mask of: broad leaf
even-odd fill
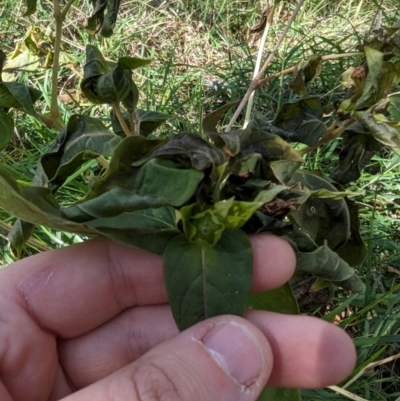
[[[175,209],[167,207],[153,209],[146,209],[138,211],[126,213],[121,213],[120,215],[109,218],[101,218],[90,221],[86,225],[95,229],[105,236],[124,244],[144,249],[150,252],[162,255],[166,246],[171,239],[181,234],[176,225]]]
[[[290,214],[298,226],[314,240],[319,245],[326,243],[333,249],[347,241],[350,236],[350,217],[346,202],[342,199],[322,198],[308,197],[298,210],[294,210]],[[293,182],[300,182],[308,188],[312,190],[317,190],[324,189],[334,193],[338,191],[333,185],[323,178],[305,170],[298,170],[292,176]]]
[[[147,59],[132,57],[120,57],[118,60],[118,64],[122,66],[125,69],[129,70],[133,70],[139,68],[143,66],[149,65],[152,61],[151,59]]]
[[[295,251],[297,263],[296,269],[303,272],[312,274],[325,280],[332,282],[338,286],[356,293],[363,293],[365,290],[365,285],[355,273],[354,269],[350,266],[326,245],[319,246],[313,241],[311,237],[301,230],[295,228],[288,232],[283,236],[289,243]]]
[[[312,146],[316,144],[318,140],[326,131],[326,127],[322,120],[323,112],[322,106],[318,97],[309,97],[290,103],[286,103],[282,105],[276,118],[275,124],[278,128],[295,133],[297,141]]]
[[[29,16],[35,13],[36,11],[37,4],[37,0],[25,0],[26,6],[27,7],[26,11],[24,15],[27,16]]]
[[[0,82],[0,107],[22,109],[32,116],[39,118],[35,110],[34,111],[33,104],[43,95],[40,91],[33,88],[27,86],[21,83],[13,82]]]
[[[140,126],[140,135],[146,137],[152,133],[160,126],[172,116],[166,114],[155,111],[149,111],[151,110],[145,111],[146,110],[137,109],[138,114],[138,118]]]
[[[263,292],[257,293],[249,294],[248,303],[248,308],[250,309],[271,311],[280,313],[289,314],[299,314],[299,308],[296,299],[293,295],[290,285],[287,283],[282,286],[275,289]]]
[[[50,186],[53,191],[57,190],[65,181],[68,177],[75,173],[86,161],[96,158],[101,155],[105,157],[111,156],[115,148],[123,139],[107,130],[100,120],[91,117],[80,115],[73,115],[63,130],[57,137],[54,143],[46,153],[42,157],[40,162],[47,177],[50,182]]]
[[[199,170],[203,171],[209,168],[215,168],[225,162],[225,158],[224,153],[207,142],[199,136],[194,134],[180,134],[178,135],[172,136],[159,146],[150,152],[147,158],[132,165],[136,166],[140,165],[147,160],[157,157],[173,157],[184,165],[187,165]]]
[[[331,175],[331,177],[334,181],[344,185],[357,180],[361,175],[363,169],[370,161],[373,156],[384,146],[372,136],[367,134],[367,130],[362,126],[362,129],[365,134],[361,134],[361,132],[353,131],[354,124],[348,128],[343,136],[342,148],[339,156],[340,162]]]
[[[303,160],[299,153],[294,150],[287,142],[278,136],[269,132],[256,130],[252,130],[252,134],[241,143],[241,151],[238,158],[248,157],[248,155],[260,154],[263,160],[268,164],[273,161],[282,160],[289,160],[299,162],[303,162]]]
[[[242,227],[251,217],[256,210],[262,206],[262,202],[245,202],[235,201],[233,198],[215,203],[211,208],[201,211],[196,204],[185,206],[179,210],[182,217],[185,235],[189,242],[193,242],[202,245],[207,245],[214,246],[220,239],[225,229],[235,230]]]
[[[296,76],[294,81],[291,85],[291,87],[296,94],[301,97],[306,96],[307,92],[306,85],[311,82],[320,75],[322,68],[322,57],[319,55],[313,55],[310,59],[301,61],[296,67]]]
[[[151,134],[168,119],[172,117],[166,114],[154,111],[148,110],[136,109],[133,115],[134,122],[140,127],[140,136],[147,137]],[[111,113],[112,128],[115,133],[122,136],[123,134],[123,130],[117,118],[114,113]],[[124,112],[123,117],[127,125],[130,126],[130,116],[128,112]],[[132,109],[135,109],[135,102],[131,102]],[[126,97],[123,102],[125,106]]]
[[[376,99],[379,89],[379,82],[382,75],[383,53],[370,47],[366,46],[364,47],[365,52],[368,66],[368,73],[365,79],[365,83],[361,97],[357,101],[355,105],[356,109],[360,109],[368,107],[375,103],[377,99]]]
[[[50,190],[46,188],[22,185],[17,182],[8,171],[0,166],[0,207],[9,213],[21,219],[34,224],[43,225],[58,230],[84,234],[97,234],[97,232],[82,225],[67,220],[63,218],[58,206]]]
[[[385,122],[377,122],[373,115],[368,111],[358,111],[353,114],[367,129],[370,134],[378,141],[384,145],[390,148],[400,148],[400,132],[396,128]]]
[[[18,259],[20,259],[22,255],[22,252],[24,248],[26,243],[31,236],[34,229],[35,225],[26,221],[19,219],[17,219],[13,225],[13,226],[7,237],[10,243],[11,250],[13,255]]]
[[[113,173],[95,182],[87,196],[84,200],[72,206],[63,209],[63,213],[68,219],[81,222],[88,221],[98,218],[113,217],[125,212],[130,212],[143,209],[156,208],[164,206],[171,206],[180,207],[192,197],[204,175],[201,171],[193,169],[185,169],[177,163],[169,160],[155,158],[150,160],[139,168],[133,168],[129,171],[122,171]]]
[[[350,218],[350,235],[346,242],[339,246],[335,251],[339,256],[351,266],[359,266],[363,263],[367,256],[367,250],[366,245],[362,239],[360,232],[360,222],[358,210],[359,210],[359,206],[353,201],[346,199],[346,202],[349,210]]]
[[[266,387],[257,399],[257,401],[301,401],[301,394],[299,389],[289,388],[278,388]]]
[[[12,138],[14,133],[14,122],[12,118],[4,111],[0,108],[0,151],[4,149],[8,145]]]
[[[205,116],[202,122],[202,127],[203,131],[209,138],[215,142],[216,146],[219,146],[219,136],[217,128],[217,125],[222,116],[226,114],[226,112],[239,103],[238,101],[234,101],[226,104],[225,105],[210,113]]]
[[[164,257],[164,273],[166,286],[171,308],[179,330],[183,330],[204,319],[223,314],[233,314],[242,316],[245,310],[248,294],[252,279],[252,271],[253,255],[251,245],[247,235],[240,230],[230,230],[224,232],[219,242],[213,247],[200,245],[188,242],[183,234],[171,240],[165,248]]]
[[[124,69],[121,65],[117,65],[113,70],[105,74],[101,75],[97,81],[96,86],[97,99],[102,103],[113,104],[117,104],[126,98],[129,93],[131,92],[133,83],[132,82],[131,72]]]
[[[365,285],[358,276],[355,275],[355,271],[349,265],[327,246],[323,245],[314,251],[306,253],[300,252],[296,252],[297,265],[296,268],[301,271],[313,274],[323,279],[331,282],[347,290],[357,293],[363,293],[365,290]]]
[[[121,0],[90,0],[94,8],[93,14],[88,18],[87,24],[86,28],[90,34],[94,34],[100,31],[100,34],[104,37],[109,37],[113,34],[113,30],[116,22],[118,11],[120,6]]]

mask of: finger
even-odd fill
[[[344,331],[319,319],[302,316],[294,316],[258,311],[249,311],[245,316],[261,330],[271,345],[274,358],[274,367],[269,384],[275,386],[316,388],[340,382],[351,372],[355,362],[354,347],[350,339]],[[141,357],[146,352],[161,343],[175,337],[178,333],[168,306],[156,306],[154,307],[140,307],[127,311],[95,331],[75,339],[62,341],[59,347],[59,354],[64,370],[77,388],[82,388],[107,376]]]
[[[284,315],[271,312],[253,311],[248,311],[245,316],[261,330],[268,340],[273,350],[274,360],[274,368],[268,384],[272,386],[279,386],[305,388],[318,388],[338,383],[346,378],[354,368],[356,361],[355,345],[345,331],[329,323],[313,317]]]
[[[13,266],[0,271],[0,282],[1,290],[15,292],[11,295],[21,294],[21,302],[25,304],[40,326],[61,336],[69,338],[80,335],[93,329],[119,314],[123,310],[138,305],[162,304],[168,302],[163,278],[162,257],[137,249],[128,247],[103,239],[98,239],[77,245],[38,255],[18,262]],[[254,246],[254,290],[269,289],[280,285],[289,279],[294,269],[295,260],[293,252],[285,241],[272,235],[263,235],[252,239]]]
[[[128,399],[134,401],[144,400],[205,401],[254,401],[257,397],[267,380],[272,368],[272,354],[268,342],[258,329],[241,318],[230,316],[212,318],[200,323],[181,333],[171,340],[163,343],[149,351],[143,357],[108,377],[65,398],[64,401],[124,401]]]

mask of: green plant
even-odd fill
[[[167,119],[167,115],[137,109],[139,95],[130,71],[148,64],[149,60],[123,57],[114,63],[106,60],[95,46],[88,45],[81,89],[86,98],[96,104],[109,104],[112,110],[106,125],[98,119],[84,115],[72,115],[48,151],[40,159],[32,186],[19,182],[4,168],[0,169],[0,205],[19,219],[9,237],[15,253],[19,255],[35,224],[86,235],[104,235],[123,243],[139,247],[164,255],[166,283],[177,324],[182,329],[204,318],[223,313],[242,314],[246,306],[270,308],[271,293],[247,296],[251,278],[252,254],[247,235],[269,230],[286,238],[296,251],[299,270],[309,272],[346,289],[362,292],[364,286],[351,267],[361,264],[365,256],[365,247],[360,237],[357,208],[347,197],[353,194],[342,187],[355,180],[372,157],[384,147],[396,149],[399,145],[399,96],[390,92],[400,80],[400,69],[395,57],[399,50],[398,25],[387,29],[382,29],[356,53],[328,56],[316,55],[283,72],[297,72],[292,88],[299,98],[282,105],[273,121],[255,112],[245,128],[232,130],[236,115],[223,133],[216,128],[219,121],[236,103],[226,105],[206,116],[203,122],[204,137],[189,133],[183,133],[163,140],[154,135],[154,130]],[[37,90],[15,82],[1,82],[1,101],[2,147],[6,146],[13,133],[12,109],[21,109],[52,128],[61,127],[57,98],[57,78],[63,20],[73,0],[61,9],[55,0],[56,29],[53,57],[53,86],[50,115],[40,115],[33,106],[41,94]],[[321,72],[323,62],[334,58],[351,56],[363,59],[361,66],[344,74],[343,83],[350,91],[342,98],[338,97],[330,104],[322,104],[319,96],[306,96],[307,87]],[[90,160],[97,160],[102,167],[85,197],[72,204],[63,204],[57,196],[58,190]],[[329,178],[320,171],[307,172],[299,169],[304,157],[340,136],[344,137],[341,158]],[[263,69],[255,76],[245,100],[258,87],[273,77],[261,77],[274,56],[273,51]],[[114,17],[104,25],[104,8],[94,14],[99,26],[108,36]],[[293,300],[288,284],[282,290],[288,300]],[[27,9],[33,12],[36,2],[29,1]],[[306,144],[303,148],[291,146],[289,142]],[[293,301],[292,311],[297,309]]]

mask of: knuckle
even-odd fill
[[[180,392],[176,386],[172,377],[166,370],[154,363],[148,363],[148,364],[132,371],[130,378],[130,383],[132,387],[132,394],[134,394],[133,401],[185,401]]]

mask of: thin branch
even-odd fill
[[[295,73],[296,71],[296,67],[298,66],[292,66],[283,70],[268,76],[260,80],[259,83],[258,87],[263,85],[275,78],[279,78],[280,76],[285,75],[289,73]],[[351,57],[355,57],[364,55],[364,52],[353,52],[355,53],[350,53],[334,54],[322,56],[321,59],[323,61],[333,60],[342,58]]]
[[[106,170],[108,170],[109,166],[109,162],[102,156],[98,156],[96,159],[99,164]]]
[[[113,104],[112,107],[115,114],[126,136],[131,136],[132,134],[124,119],[120,108],[118,104]]]
[[[263,52],[265,47],[266,40],[272,23],[275,10],[276,6],[273,0],[270,10],[268,14],[266,23],[264,31],[259,45],[259,49],[253,76],[253,79],[257,78],[261,65]],[[246,113],[245,120],[243,128],[246,128],[250,121],[251,114],[254,100],[254,90],[250,96],[248,101]]]
[[[66,17],[69,11],[69,10],[73,4],[76,0],[69,0],[67,4],[64,7],[61,13],[61,14],[63,18],[64,21]]]
[[[61,47],[62,34],[62,30],[64,18],[61,11],[59,0],[53,0],[53,5],[54,9],[53,13],[55,21],[56,27],[55,39],[53,59],[52,74],[52,84],[51,103],[51,107],[50,114],[53,120],[58,120],[60,117],[60,112],[58,104],[58,79],[59,59]]]
[[[225,132],[229,132],[232,128],[251,95],[252,93],[258,86],[259,81],[274,58],[277,51],[290,28],[293,22],[300,10],[303,4],[304,0],[300,0],[291,18],[285,28],[273,50],[269,55],[266,61],[257,76],[250,84],[249,88],[234,114],[234,115],[225,130]]]

